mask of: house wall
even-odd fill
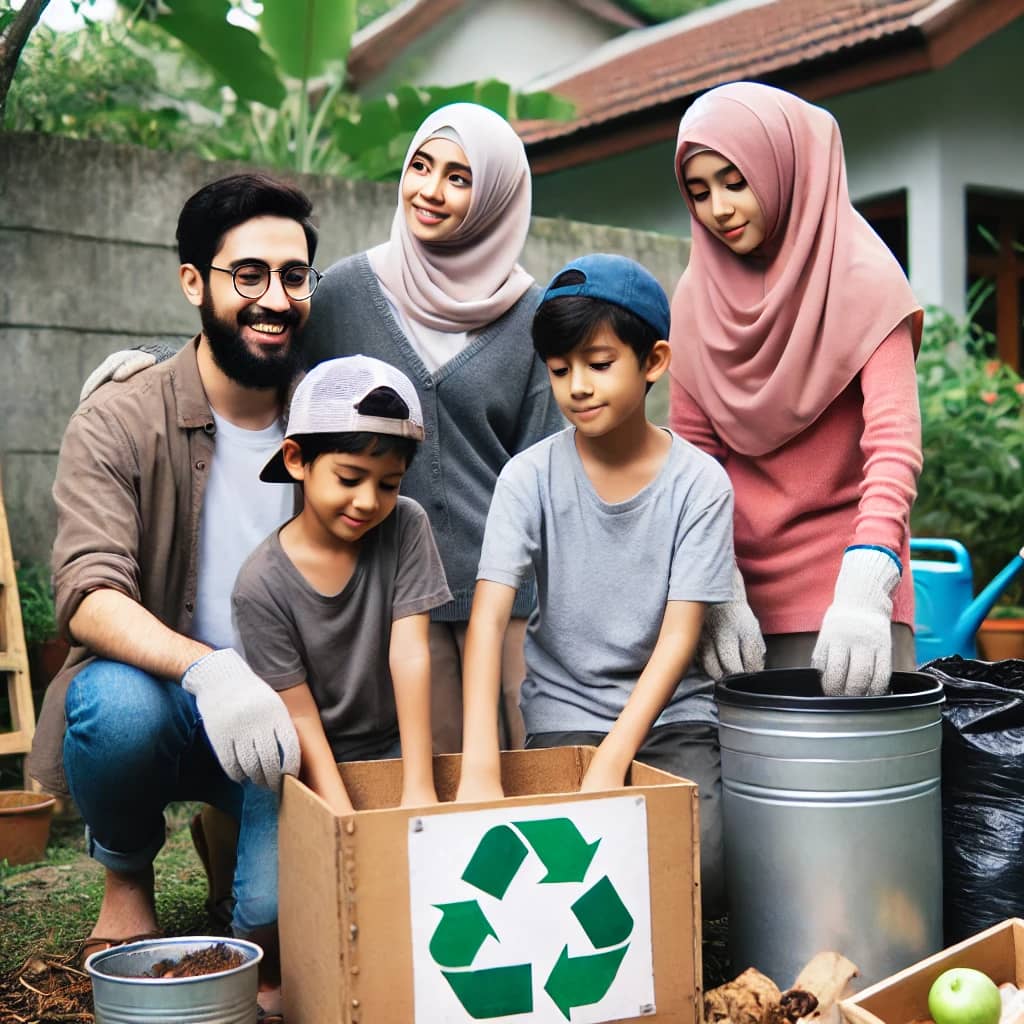
[[[597,162],[534,177],[534,211],[540,215],[629,226],[642,230],[654,230],[688,237],[690,232],[688,211],[677,187],[673,171],[674,141],[665,141]]]
[[[1020,90],[1020,65],[1024,47],[1024,17],[938,71],[823,101],[837,118],[843,133],[851,196],[857,201],[904,188],[908,191],[908,245],[911,283],[922,302],[942,305],[955,312],[963,312],[966,270],[964,189],[974,187],[1024,193],[1024,110]],[[689,222],[671,170],[674,143],[664,142],[592,164],[534,178],[534,211],[540,215],[647,228],[689,235]]]
[[[464,5],[405,50],[382,74],[366,83],[360,91],[367,96],[378,96],[402,82],[424,85],[453,85],[480,79],[496,78],[518,88],[539,77],[576,61],[624,31],[562,0],[476,0]]]
[[[965,190],[970,187],[1024,193],[1024,111],[1020,90],[1021,56],[1024,52],[1024,21],[1023,17],[938,72],[836,98],[825,103],[840,123],[845,141],[851,193],[856,200],[902,188],[908,192],[908,251],[910,280],[921,302],[941,305],[956,313],[963,313],[966,276]]]
[[[204,162],[191,157],[47,136],[3,135],[0,142],[0,354],[0,472],[15,558],[47,561],[56,523],[50,494],[61,437],[85,377],[109,352],[156,340],[178,345],[198,329],[198,316],[179,291],[174,233],[181,203],[202,184],[240,169],[240,165]],[[675,237],[534,218],[523,255],[522,264],[542,282],[581,252],[610,251],[630,255],[649,267],[667,289],[673,285],[688,255],[688,244]],[[321,239],[315,263],[320,268],[389,237],[397,186],[304,176],[299,182],[313,200]],[[661,383],[648,402],[652,418],[663,423],[668,399]]]

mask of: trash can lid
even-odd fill
[[[891,675],[890,692],[876,696],[826,696],[822,693],[820,672],[813,668],[788,668],[736,674],[726,677],[715,685],[715,698],[718,704],[762,709],[810,712],[874,712],[941,704],[944,699],[942,683],[937,679],[923,672],[896,672]]]

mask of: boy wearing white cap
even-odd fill
[[[374,358],[355,356],[322,362],[301,381],[292,400],[284,442],[259,475],[263,481],[302,484],[303,510],[255,548],[238,575],[232,599],[235,622],[248,665],[281,696],[292,717],[301,747],[301,778],[340,815],[354,809],[335,765],[339,761],[403,757],[403,806],[437,803],[431,768],[428,612],[451,598],[427,517],[416,501],[398,496],[399,485],[424,435],[421,407],[414,386],[400,371]],[[258,842],[270,858],[266,920],[276,919],[276,836],[277,796],[266,790],[266,807],[243,812],[238,848]]]

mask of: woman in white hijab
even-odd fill
[[[402,493],[417,500],[429,515],[454,599],[431,614],[430,639],[432,659],[432,721],[437,752],[461,750],[461,659],[486,516],[497,475],[508,458],[565,425],[551,396],[545,368],[533,352],[530,329],[538,288],[518,261],[530,225],[531,179],[522,141],[498,114],[471,103],[442,107],[425,119],[407,151],[390,241],[337,263],[327,271],[315,295],[304,342],[312,362],[357,352],[397,365],[415,384],[423,407],[427,437],[403,481]],[[503,712],[506,746],[523,746],[517,693],[524,674],[522,650],[526,619],[533,605],[532,587],[518,593],[503,656]]]

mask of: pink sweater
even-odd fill
[[[899,554],[904,570],[894,598],[893,621],[912,625],[914,616],[913,585],[909,565],[909,516],[922,463],[920,419],[912,340],[906,323],[895,329],[880,345],[851,384],[814,423],[780,449],[755,458],[727,449],[696,399],[672,378],[670,428],[722,462],[735,490],[735,541],[737,562],[746,583],[748,600],[765,634],[816,632],[830,603],[844,550],[851,544],[883,545]]]

